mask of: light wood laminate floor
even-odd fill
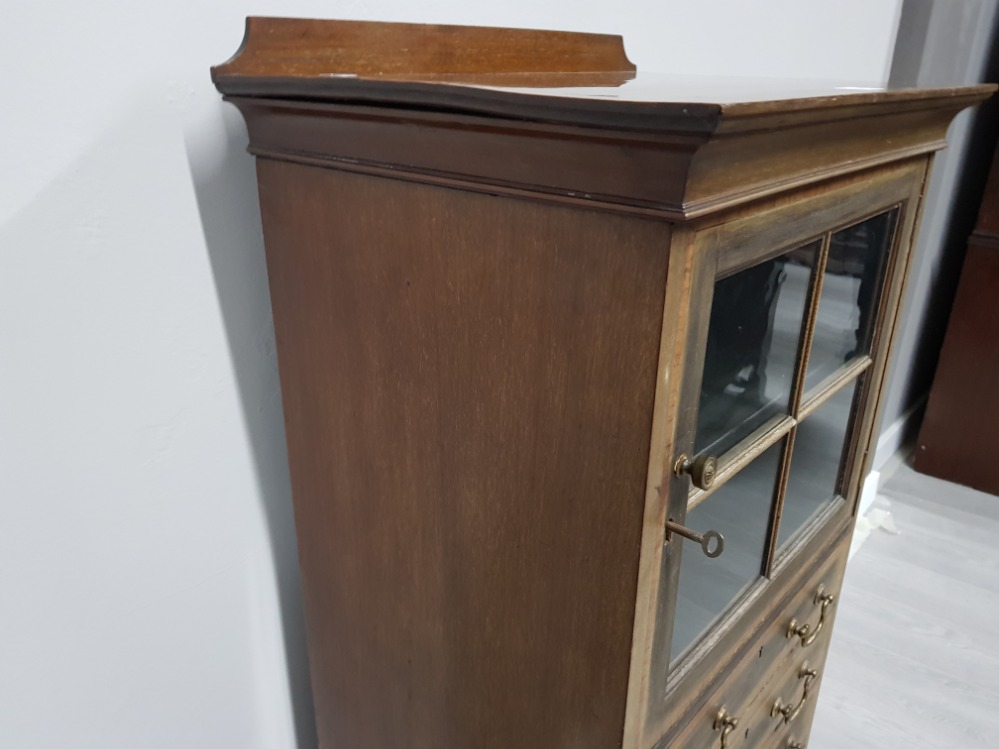
[[[958,749],[999,745],[999,498],[919,474],[903,464],[880,486],[879,501],[887,500],[899,536],[875,529],[849,563],[808,749]]]

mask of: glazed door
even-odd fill
[[[873,325],[900,208],[890,206],[872,216],[809,241],[716,273],[710,292],[711,304],[700,375],[700,390],[690,452],[678,455],[676,473],[690,475],[682,526],[675,515],[667,529],[671,544],[685,528],[711,534],[709,541],[723,549],[689,544],[682,550],[670,647],[670,665],[680,662],[755,582],[770,577],[776,556],[790,553],[795,541],[811,523],[844,503],[847,490],[841,483],[857,393],[870,366]]]
[[[720,644],[737,636],[740,618],[763,613],[768,589],[785,569],[803,561],[815,539],[842,529],[853,511],[862,465],[856,446],[869,435],[872,419],[866,404],[885,366],[881,342],[900,289],[891,280],[912,223],[913,171],[900,170],[870,184],[859,185],[697,232],[692,243],[691,312],[685,343],[680,406],[670,463],[670,477],[650,680],[649,721],[668,713],[668,696],[683,684],[693,688],[725,667]]]

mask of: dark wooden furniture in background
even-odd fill
[[[863,93],[636,73],[617,37],[539,31],[250,18],[244,44],[233,60],[212,70],[217,87],[244,113],[257,168],[286,420],[316,713],[321,746],[331,749],[635,749],[803,746],[824,659],[906,264],[929,162],[955,112],[988,96],[991,87]]]
[[[999,495],[999,153],[998,149],[992,165],[975,230],[970,237],[958,287],[937,369],[920,432],[914,460],[915,470]]]

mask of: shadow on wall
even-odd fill
[[[317,746],[313,705],[310,686],[290,484],[271,309],[253,158],[246,151],[248,137],[241,117],[233,105],[217,102],[225,141],[212,141],[210,153],[190,135],[185,139],[189,165],[225,328],[268,527],[280,604],[288,677],[298,748],[305,749]]]
[[[957,288],[968,238],[975,225],[999,127],[999,99],[994,97],[977,108],[959,113],[947,132],[948,147],[935,155],[902,312],[904,320],[897,334],[883,408],[882,441],[896,422],[906,426],[905,438],[889,442],[889,450],[880,449],[874,466],[882,464],[899,445],[915,440],[922,417],[920,413],[931,386]],[[959,85],[999,80],[999,15],[995,0],[969,0],[958,3],[940,3],[935,0],[907,0],[903,1],[889,85],[893,87],[925,87]],[[905,415],[918,408],[918,417],[910,420]]]

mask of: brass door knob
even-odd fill
[[[677,459],[674,470],[677,476],[689,474],[692,484],[696,487],[703,490],[710,489],[714,482],[717,472],[717,458],[705,455],[700,456],[692,460],[684,454]]]

